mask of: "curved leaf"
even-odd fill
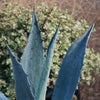
[[[89,30],[75,42],[73,43],[72,44],[68,51],[67,52],[67,53],[62,63],[58,76],[54,90],[54,91],[53,95],[52,100],[72,100],[72,98],[78,84],[79,79],[80,77],[83,64],[84,57],[85,53],[85,51],[87,44],[88,39],[94,26],[94,23]]]
[[[10,49],[8,45],[6,45],[10,56],[12,61],[13,67],[13,72],[15,84],[16,94],[16,99],[19,100],[34,100],[34,98],[31,91],[27,78],[27,76],[24,71],[21,64],[17,61],[17,57],[13,55],[13,54]]]
[[[36,93],[40,78],[41,73],[43,68],[44,58],[44,53],[43,40],[41,36],[41,32],[38,25],[35,13],[35,10],[33,13],[33,18],[30,32],[27,44],[24,50],[24,52],[21,59],[21,63],[25,72],[28,76],[28,78],[30,85],[32,89],[33,94],[35,95]]]
[[[46,56],[46,61],[45,61],[41,76],[39,83],[38,92],[37,90],[36,100],[45,100],[45,98],[47,86],[48,79],[50,71],[52,59],[53,57],[53,55],[55,44],[59,29],[59,26],[55,33],[48,47],[47,53]]]
[[[1,91],[0,94],[0,100],[8,100],[8,99]]]

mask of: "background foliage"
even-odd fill
[[[4,9],[1,11],[0,12],[0,44],[1,42],[0,49],[0,91],[4,92],[10,99],[11,100],[15,100],[14,82],[13,79],[11,63],[10,57],[8,55],[7,51],[5,47],[5,43],[7,42],[16,56],[18,56],[18,59],[19,61],[23,51],[23,50],[27,42],[27,40],[31,26],[32,18],[32,14],[33,10],[32,7],[26,8],[20,7],[16,4],[13,5],[6,3],[2,5],[4,5]],[[39,23],[40,28],[42,32],[42,35],[44,39],[44,48],[46,52],[49,41],[50,43],[51,38],[55,32],[56,29],[59,24],[60,26],[60,32],[59,32],[56,44],[51,72],[50,78],[48,83],[51,88],[54,86],[54,83],[57,77],[58,71],[60,67],[62,61],[65,55],[66,51],[70,46],[72,42],[73,42],[89,28],[89,25],[84,19],[79,22],[80,21],[75,21],[73,17],[72,16],[68,14],[68,10],[63,10],[59,9],[56,5],[54,5],[50,8],[47,6],[43,4],[40,4],[42,5],[36,7],[37,18]],[[90,83],[95,80],[93,76],[95,75],[99,75],[100,73],[99,71],[100,67],[100,53],[96,54],[94,50],[90,50],[89,47],[86,51],[85,59],[84,62],[84,66],[82,72],[81,78],[80,85],[88,84],[88,85],[92,84]],[[53,81],[53,84],[50,84],[50,81]]]

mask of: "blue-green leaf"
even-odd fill
[[[71,46],[67,52],[67,53],[62,63],[58,76],[55,86],[53,95],[52,100],[72,100],[72,98],[78,84],[79,79],[80,77],[83,64],[84,57],[85,53],[85,51],[87,44],[88,39],[94,26],[94,24],[93,24],[88,31],[75,42],[74,43],[73,42]]]
[[[0,94],[0,100],[8,100],[8,99],[1,91]]]
[[[55,44],[59,29],[59,26],[55,33],[48,47],[47,53],[46,56],[46,61],[45,61],[41,76],[38,89],[36,97],[36,100],[45,100],[45,98],[47,86],[48,79],[50,71],[52,59],[54,50]]]
[[[12,61],[13,67],[13,72],[15,84],[16,94],[16,99],[19,100],[34,100],[34,97],[31,91],[27,78],[27,76],[24,71],[21,64],[17,61],[17,57],[14,55],[13,54],[10,49],[8,45],[7,44],[7,48]]]
[[[25,72],[28,76],[28,78],[30,85],[32,89],[33,94],[35,95],[36,93],[40,78],[41,73],[43,68],[44,58],[44,53],[43,40],[41,36],[41,32],[38,25],[35,13],[35,10],[33,13],[33,18],[30,32],[27,44],[24,50],[24,52],[21,59],[21,63]]]

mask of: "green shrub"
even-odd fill
[[[23,8],[18,6],[17,4],[13,5],[6,3],[4,4],[4,8],[1,12],[0,10],[0,44],[1,42],[0,49],[0,62],[1,60],[0,67],[0,79],[5,83],[0,86],[0,91],[4,91],[7,96],[9,96],[10,100],[14,100],[15,95],[13,81],[12,72],[11,61],[8,55],[7,51],[5,47],[5,42],[9,43],[8,44],[12,49],[15,53],[16,57],[17,55],[19,60],[20,56],[21,58],[22,52],[26,44],[28,35],[29,35],[30,27],[32,20],[32,14],[33,10],[31,7],[27,8]],[[39,5],[41,6],[37,6],[36,10],[37,14],[37,17],[44,41],[45,51],[47,50],[48,43],[50,42],[51,38],[55,32],[56,27],[60,24],[60,32],[58,36],[54,53],[54,55],[52,67],[52,71],[51,76],[53,76],[54,80],[56,80],[58,73],[59,68],[66,52],[67,51],[71,44],[71,42],[73,42],[89,28],[89,24],[84,20],[79,21],[75,21],[73,17],[70,15],[69,15],[67,10],[63,10],[59,9],[56,5],[54,5],[50,8],[47,6],[43,4]],[[90,84],[93,79],[94,81],[94,79],[91,74],[98,75],[100,74],[99,70],[100,68],[100,54],[95,54],[94,50],[87,49],[84,63],[83,72],[82,70],[81,84],[87,83],[85,84]]]

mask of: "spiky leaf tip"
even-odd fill
[[[21,58],[21,63],[25,72],[28,76],[28,80],[32,89],[33,94],[36,95],[36,93],[38,86],[40,78],[41,73],[43,68],[44,60],[45,60],[44,57],[44,53],[43,40],[41,36],[41,30],[39,28],[35,13],[35,11],[33,11],[33,15],[31,28],[27,44],[24,50],[23,54]]]
[[[13,68],[13,72],[15,84],[16,95],[16,99],[19,100],[34,100],[34,97],[31,91],[28,80],[27,81],[27,76],[23,69],[21,64],[17,61],[17,57],[13,54],[8,45],[6,45],[7,48],[12,61]]]
[[[59,27],[58,27],[53,37],[52,38],[47,50],[46,59],[46,60],[44,64],[44,65],[40,79],[37,93],[36,98],[36,100],[45,100],[46,91],[47,87],[47,84],[49,76],[51,65],[52,60],[53,56],[54,49],[57,37],[59,29]]]
[[[73,43],[72,44],[68,51],[67,52],[65,57],[62,63],[58,76],[55,86],[53,94],[52,100],[72,100],[72,98],[78,84],[81,73],[82,68],[83,64],[84,57],[87,44],[88,40],[89,37],[94,26],[94,24],[93,24],[88,31],[75,42]]]

